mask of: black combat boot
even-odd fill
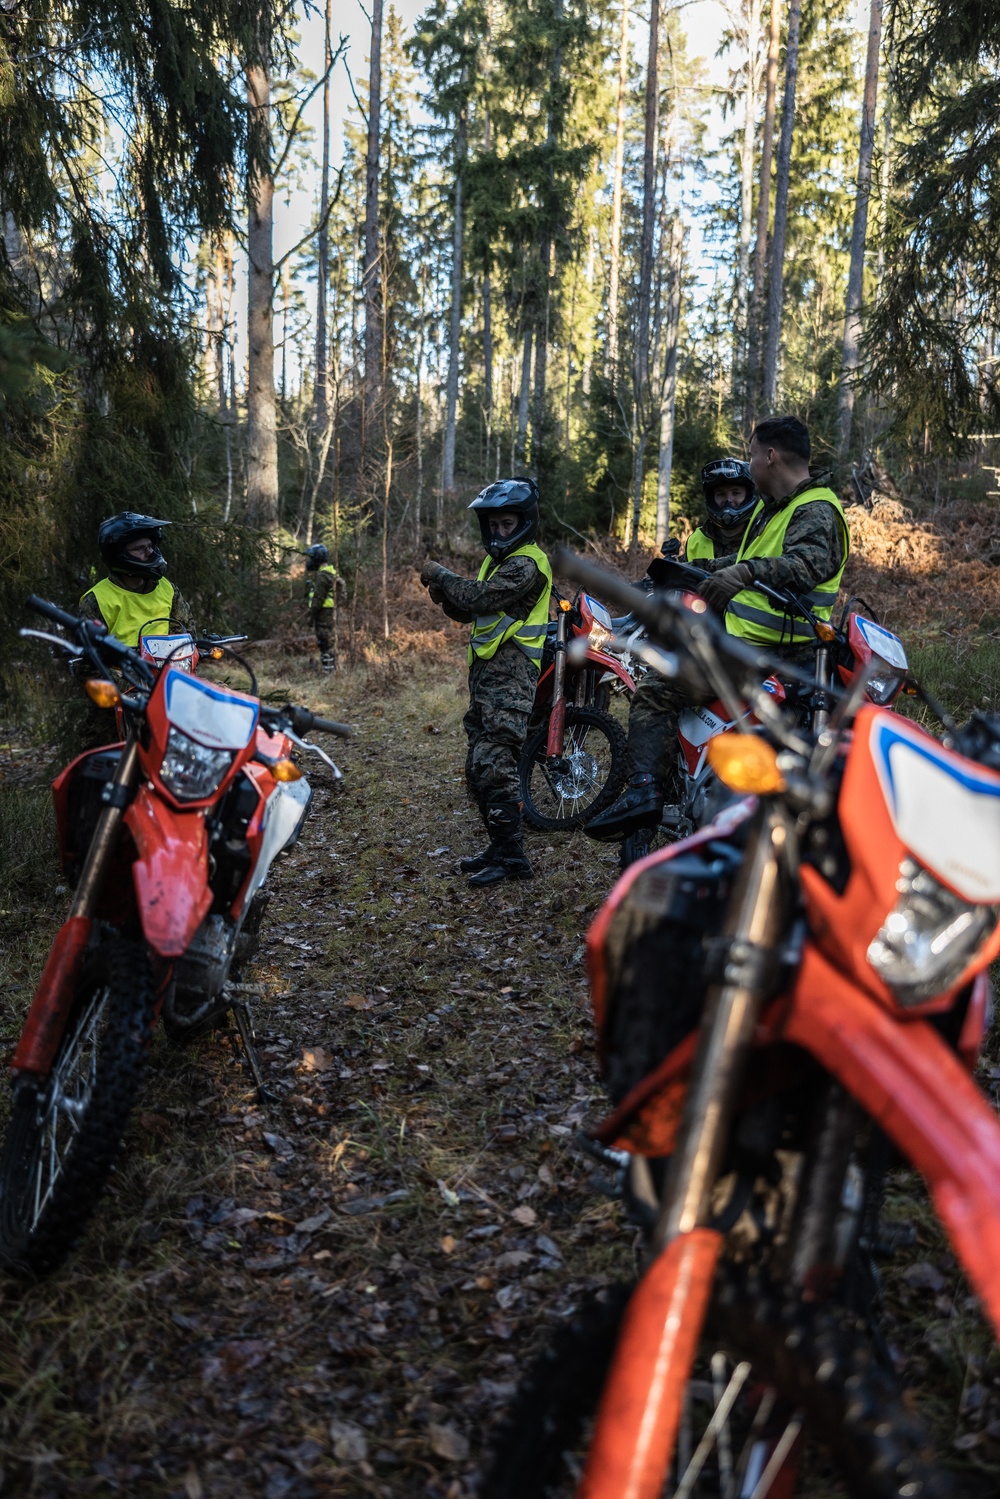
[[[489,817],[489,808],[487,804],[477,800],[478,809],[489,838],[488,846],[478,854],[472,855],[459,860],[459,870],[464,874],[469,875],[476,874],[495,862],[498,851],[493,838],[493,829],[490,824]]]
[[[492,860],[474,873],[469,881],[470,886],[481,887],[505,880],[527,879],[533,877],[533,870],[523,848],[521,833],[521,807],[519,802],[492,802],[487,809],[487,827],[491,837]]]
[[[631,775],[625,792],[611,806],[588,822],[584,828],[585,833],[596,840],[612,842],[617,841],[642,828],[655,828],[660,824],[664,805],[664,795],[654,777],[649,773]]]

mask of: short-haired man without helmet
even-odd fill
[[[490,843],[482,853],[459,862],[475,887],[500,881],[529,878],[533,872],[523,847],[518,765],[536,689],[548,619],[552,574],[546,554],[535,544],[539,518],[538,489],[533,479],[513,478],[490,485],[468,507],[477,515],[486,556],[475,580],[466,580],[433,560],[425,563],[420,576],[433,601],[442,605],[449,617],[472,625],[469,649],[469,708],[464,720],[468,741],[465,777],[481,813]]]
[[[306,550],[305,579],[305,591],[310,625],[314,629],[320,654],[321,670],[329,672],[336,672],[335,652],[332,638],[335,595],[338,589],[346,594],[346,585],[330,562],[327,546],[315,543]]]
[[[170,522],[127,510],[103,521],[98,532],[98,545],[101,557],[108,569],[108,576],[89,589],[80,600],[78,611],[81,617],[104,623],[110,632],[127,645],[137,648],[140,635],[165,635],[171,632],[170,619],[187,620],[190,611],[179,591],[166,577],[167,563],[160,548],[163,530]]]
[[[820,620],[830,619],[850,546],[849,531],[839,499],[828,485],[826,473],[813,478],[809,471],[810,441],[807,426],[795,417],[777,417],[760,422],[751,436],[749,474],[759,497],[738,547],[730,554],[697,561],[712,574],[700,591],[712,608],[724,617],[727,631],[797,664],[812,663],[814,633],[806,622],[781,611],[753,586],[757,582],[801,596]],[[703,692],[684,690],[651,673],[635,692],[630,712],[628,742],[631,777],[625,793],[585,828],[588,834],[604,841],[616,841],[641,828],[658,826],[676,760],[678,713],[689,704],[709,701],[714,694],[707,685]]]

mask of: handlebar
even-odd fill
[[[650,575],[658,588],[688,587],[695,591],[699,591],[699,585],[709,579],[713,574],[695,565],[672,558],[655,558],[650,565]],[[751,586],[753,590],[762,594],[784,611],[797,614],[815,628],[816,620],[811,610],[796,596],[788,591],[774,588],[756,579]]]
[[[289,705],[279,708],[272,708],[261,705],[261,719],[265,724],[280,728],[283,723],[289,724],[295,734],[304,735],[310,732],[326,733],[346,738],[352,736],[354,731],[350,725],[322,718],[304,707]]]

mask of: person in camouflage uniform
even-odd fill
[[[140,633],[165,635],[171,632],[171,621],[187,623],[191,617],[189,607],[178,589],[166,579],[167,563],[160,549],[162,530],[171,522],[132,512],[122,512],[102,522],[98,532],[98,550],[108,570],[108,577],[93,585],[80,599],[77,611],[80,618],[103,624],[127,645],[138,647]]]
[[[477,514],[487,555],[476,580],[468,580],[433,561],[426,562],[420,575],[432,598],[452,618],[472,625],[469,652],[469,708],[463,721],[467,736],[466,781],[487,829],[489,844],[481,853],[460,861],[460,868],[475,886],[531,877],[533,871],[523,848],[518,764],[535,695],[548,617],[552,572],[545,553],[533,543],[538,528],[538,490],[531,479],[509,479],[486,487],[469,508]]]
[[[309,622],[316,635],[322,671],[336,672],[335,648],[332,640],[336,594],[338,590],[346,596],[346,585],[329,560],[328,548],[322,544],[314,544],[306,551],[305,591]]]
[[[751,436],[749,473],[760,499],[738,549],[725,556],[699,559],[696,564],[712,574],[700,591],[711,607],[724,616],[728,631],[765,647],[770,653],[798,665],[811,665],[815,651],[810,637],[803,642],[789,618],[759,607],[764,596],[752,592],[755,581],[803,596],[818,615],[828,617],[849,551],[850,537],[839,501],[828,485],[828,474],[813,476],[809,472],[810,441],[807,427],[795,417],[783,417],[760,422]],[[602,841],[616,841],[641,828],[658,826],[676,763],[679,713],[688,706],[713,700],[712,688],[683,687],[650,673],[636,690],[630,708],[628,738],[630,782],[620,799],[586,826],[587,834]]]

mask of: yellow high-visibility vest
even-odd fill
[[[335,580],[338,576],[336,570],[332,564],[323,564],[317,569],[317,573],[327,573],[332,575]],[[334,602],[335,586],[319,607],[333,609]],[[315,580],[309,575],[309,595],[308,602],[311,609],[316,586]]]
[[[175,592],[174,586],[165,578],[160,578],[152,591],[145,593],[132,592],[106,577],[85,593],[81,602],[92,595],[96,599],[101,615],[111,634],[124,643],[134,648],[138,646],[140,634],[153,635],[166,635],[170,633],[169,621]]]
[[[699,527],[692,532],[687,541],[684,554],[684,560],[690,563],[702,560],[715,560],[715,544],[703,529]]]
[[[825,622],[831,617],[850,547],[850,533],[841,503],[833,491],[825,486],[805,490],[772,516],[759,536],[748,542],[747,537],[765,502],[759,501],[738,553],[737,562],[757,558],[782,556],[785,536],[792,516],[802,506],[819,501],[832,505],[840,520],[843,536],[843,555],[836,572],[803,597],[803,601],[818,619]],[[727,606],[725,619],[728,632],[754,643],[769,644],[806,644],[816,637],[809,624],[798,616],[784,613],[763,594],[751,586],[737,593]]]
[[[505,614],[477,616],[473,622],[468,655],[469,665],[476,659],[485,660],[492,658],[503,643],[512,638],[538,669],[541,663],[547,626],[552,580],[551,566],[545,552],[530,542],[511,553],[509,557],[528,556],[533,560],[545,579],[545,586],[527,618],[520,620]],[[486,581],[501,564],[487,555],[479,571],[478,581]]]

